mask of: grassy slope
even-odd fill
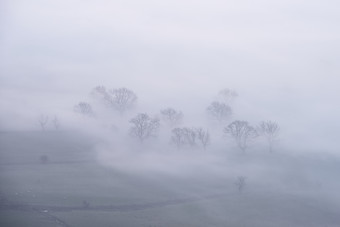
[[[118,212],[86,210],[80,210],[69,212],[53,212],[53,214],[72,226],[233,226],[340,226],[339,203],[336,197],[338,185],[332,183],[332,172],[339,170],[338,161],[325,159],[322,163],[317,160],[308,161],[300,158],[283,156],[276,158],[272,156],[242,157],[229,157],[226,163],[223,158],[218,164],[226,174],[219,175],[198,168],[183,176],[173,176],[159,173],[127,172],[104,166],[96,162],[96,157],[91,147],[94,142],[84,137],[47,133],[0,133],[0,195],[9,201],[26,204],[81,207],[84,199],[92,206],[140,204],[184,198],[200,195],[226,194],[220,197],[139,210],[132,210],[124,212]],[[30,226],[56,226],[51,221],[34,212],[6,210],[0,210],[0,226]],[[235,190],[232,172],[238,166],[242,166],[249,176],[249,185],[244,193],[240,194]],[[41,155],[48,155],[49,163],[41,164],[39,159]],[[334,193],[329,197],[329,192]]]

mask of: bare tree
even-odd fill
[[[101,99],[105,100],[105,98],[108,94],[105,87],[103,86],[96,86],[92,91],[91,93],[90,93],[92,97],[99,99]]]
[[[262,121],[259,125],[257,131],[258,131],[260,135],[264,136],[267,140],[269,144],[269,151],[272,152],[273,150],[273,145],[279,135],[280,129],[279,125],[275,122],[269,121]]]
[[[126,88],[120,88],[116,89],[110,89],[108,95],[105,96],[105,100],[109,103],[109,105],[120,113],[122,114],[126,112],[129,109],[133,107],[137,100],[137,98],[136,94],[132,91]]]
[[[238,146],[244,153],[246,149],[247,149],[249,141],[250,141],[256,137],[257,137],[257,133],[254,127],[250,126],[248,122],[246,121],[238,121],[238,120],[233,122],[226,127],[224,129],[224,133],[227,134],[231,135],[235,140]]]
[[[224,103],[226,104],[230,104],[237,96],[238,98],[238,93],[235,91],[227,88],[225,89],[224,89],[220,91],[219,90],[218,96],[218,100],[219,100]]]
[[[196,145],[196,139],[197,137],[196,132],[193,128],[189,128],[185,127],[183,129],[182,127],[182,132],[184,136],[186,144],[190,145],[192,147]]]
[[[84,114],[82,115],[93,117],[94,115],[94,111],[93,113],[92,107],[89,103],[85,102],[79,102],[78,104],[74,106],[74,111],[80,114]]]
[[[216,102],[212,102],[207,108],[207,112],[215,119],[220,123],[226,120],[231,116],[232,112],[231,107],[228,105],[224,103],[218,102],[214,101]]]
[[[182,120],[183,116],[182,112],[176,110],[172,108],[165,108],[167,109],[162,109],[160,112],[162,116],[162,118],[165,122],[171,126],[174,126],[179,124]]]
[[[133,125],[130,129],[130,135],[139,139],[141,141],[139,142],[144,142],[146,138],[147,139],[156,136],[160,125],[159,120],[159,119],[150,117],[146,114],[145,113],[141,113],[136,116],[136,117],[131,119],[130,121]]]
[[[59,130],[60,126],[60,123],[57,117],[55,116],[53,120],[52,121],[53,125],[56,130]]]
[[[209,130],[205,130],[202,128],[197,128],[196,131],[197,138],[199,142],[200,142],[204,149],[205,151],[206,149],[206,148],[210,143],[210,135],[208,131]]]
[[[197,130],[194,128],[182,127],[184,128],[175,128],[172,130],[172,134],[171,141],[173,143],[177,146],[178,149],[182,147],[183,146],[187,146],[192,147],[196,146],[197,143],[195,142],[199,139],[198,137]]]
[[[90,95],[95,98],[100,100],[106,105],[122,114],[126,112],[129,109],[133,107],[137,100],[137,98],[136,94],[132,91],[126,88],[122,88],[114,89],[107,90],[104,86],[97,86],[91,91]]]
[[[178,149],[180,149],[182,145],[186,144],[185,143],[185,141],[184,134],[182,128],[174,128],[172,131],[171,142],[175,144]]]
[[[235,184],[236,185],[239,192],[241,193],[243,191],[246,184],[246,177],[244,176],[238,176],[236,181]]]
[[[46,115],[40,115],[38,119],[38,122],[42,130],[45,131],[47,123],[48,123],[49,119],[50,118]]]

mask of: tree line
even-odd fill
[[[157,116],[152,116],[147,113],[138,113],[129,120],[130,126],[128,132],[129,136],[136,139],[141,143],[156,137],[159,135],[160,126],[163,125],[169,130],[170,136],[169,140],[177,149],[188,148],[196,148],[200,147],[205,150],[211,145],[211,135],[208,129],[201,127],[181,127],[183,121],[184,115],[181,111],[171,107],[167,107],[160,110]],[[230,121],[233,114],[231,105],[238,96],[237,92],[230,89],[224,89],[219,92],[214,100],[207,106],[205,110],[210,119],[223,126],[222,133],[229,138],[233,140],[241,152],[246,152],[251,142],[258,137],[262,137],[267,140],[269,152],[273,151],[275,143],[278,139],[280,128],[277,122],[271,121],[262,121],[256,126],[252,126],[248,121],[242,120],[238,120]],[[116,88],[108,89],[104,86],[97,86],[90,91],[90,96],[99,104],[118,113],[118,115],[123,116],[135,107],[138,99],[137,95],[132,90],[125,88]],[[93,118],[97,117],[95,110],[89,102],[81,101],[72,107],[75,113],[86,117]],[[49,120],[47,115],[41,115],[38,120],[40,126],[44,131]],[[52,121],[55,129],[59,129],[60,123],[56,116]]]

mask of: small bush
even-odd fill
[[[43,165],[44,164],[48,163],[49,160],[47,155],[41,155],[40,157],[40,161]]]
[[[90,207],[90,203],[88,201],[84,200],[83,200],[82,204],[83,208],[89,208]]]

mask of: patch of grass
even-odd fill
[[[0,210],[0,226],[7,227],[23,227],[21,226],[28,227],[57,227],[61,225],[59,225],[53,221],[46,218],[38,213],[34,212],[21,211],[5,210]]]
[[[325,199],[330,187],[325,190],[312,190],[315,182],[322,180],[328,184],[332,183],[332,173],[339,169],[338,162],[327,160],[323,162],[292,158],[293,157],[259,156],[251,155],[230,157],[226,160],[214,163],[214,172],[209,169],[213,166],[197,166],[184,174],[170,175],[154,172],[123,172],[113,167],[107,167],[96,162],[96,154],[93,149],[93,141],[81,137],[59,134],[35,132],[36,133],[0,133],[0,199],[5,197],[5,202],[22,204],[69,207],[84,207],[84,201],[88,202],[88,208],[109,205],[117,206],[124,205],[140,205],[217,194],[226,194],[222,197],[189,201],[164,206],[150,207],[140,210],[111,211],[89,210],[74,210],[70,212],[47,211],[72,226],[158,226],[217,226],[250,227],[325,226],[331,227],[340,225],[340,219],[336,213],[340,208],[338,197],[330,196],[333,202]],[[0,210],[0,226],[58,226],[52,220],[32,211]],[[249,177],[243,193],[238,193],[234,183],[239,172],[246,172]],[[49,159],[43,165],[39,159],[43,154]],[[325,167],[321,170],[316,169],[321,163]],[[333,183],[333,189],[338,188],[337,184]]]

